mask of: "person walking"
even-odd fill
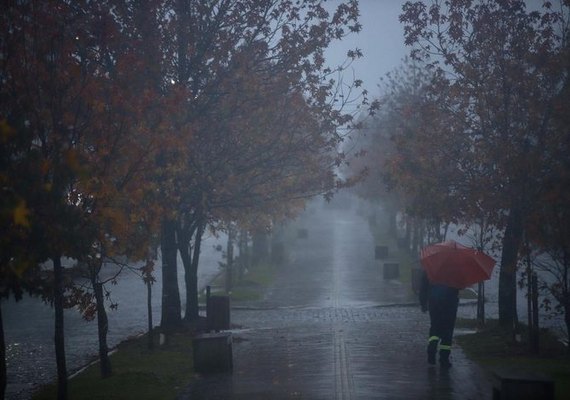
[[[421,309],[423,313],[429,310],[430,324],[429,335],[427,349],[428,363],[435,366],[437,352],[439,347],[439,359],[441,368],[449,368],[452,366],[450,359],[451,347],[459,300],[459,289],[438,284],[431,283],[424,270],[422,274],[419,295]]]

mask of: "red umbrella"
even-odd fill
[[[461,289],[490,278],[493,268],[495,264],[495,260],[483,252],[464,246],[452,240],[423,247],[421,251],[420,262],[427,275],[430,282],[444,285]]]

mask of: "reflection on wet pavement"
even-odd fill
[[[184,391],[180,399],[438,399],[485,399],[491,397],[491,389],[483,373],[458,348],[454,350],[454,368],[446,372],[426,364],[425,347],[428,325],[427,316],[419,311],[409,283],[382,279],[378,261],[374,259],[374,243],[366,220],[356,214],[355,207],[340,209],[330,205],[312,206],[297,222],[308,233],[306,239],[296,239],[293,247],[289,249],[289,263],[280,267],[273,288],[258,309],[233,309],[232,321],[245,329],[234,332],[234,374],[201,376]]]

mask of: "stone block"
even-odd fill
[[[194,371],[201,373],[227,372],[233,370],[232,337],[231,333],[210,333],[198,335],[192,339]]]
[[[550,400],[554,400],[554,394],[555,390],[553,380],[549,378],[534,374],[511,372],[495,371],[492,376],[493,390],[493,400],[529,400],[533,399]]]

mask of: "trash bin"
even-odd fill
[[[229,296],[215,295],[207,297],[207,327],[208,331],[215,331],[230,330],[230,300]]]

